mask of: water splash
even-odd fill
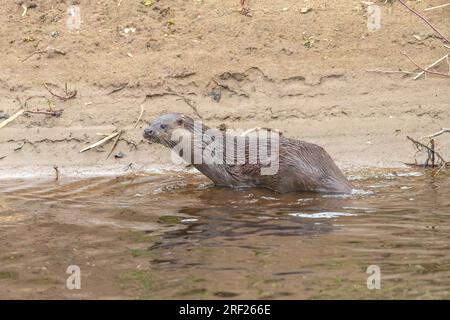
[[[294,213],[288,214],[291,216],[304,218],[319,219],[328,219],[345,216],[356,216],[356,214],[349,213],[345,212],[320,212],[316,213]]]

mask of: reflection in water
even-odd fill
[[[265,189],[230,189],[213,187],[202,176],[179,173],[157,175],[137,174],[115,178],[97,178],[73,181],[6,181],[0,183],[0,229],[1,233],[0,284],[12,288],[3,297],[13,297],[13,292],[26,297],[34,297],[37,289],[47,297],[67,295],[57,284],[64,282],[64,272],[58,273],[68,263],[78,263],[89,269],[84,297],[201,298],[393,298],[450,298],[450,258],[449,245],[450,187],[449,176],[443,173],[437,176],[407,172],[382,174],[366,173],[352,177],[358,190],[352,195],[321,195],[310,193],[277,194]],[[366,288],[367,267],[374,264],[380,266],[382,277],[382,290],[371,291]],[[37,285],[33,265],[40,267]]]

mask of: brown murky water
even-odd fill
[[[442,173],[435,178],[430,173],[398,172],[392,171],[362,172],[352,178],[358,192],[347,196],[320,195],[307,193],[282,195],[259,189],[231,190],[211,187],[208,181],[197,175],[183,173],[137,174],[115,178],[95,178],[83,180],[39,181],[34,180],[0,181],[0,298],[179,298],[280,298],[284,299],[313,298],[450,298],[450,174]],[[81,270],[81,290],[66,289],[67,269],[68,265],[78,265]],[[368,265],[378,265],[381,271],[381,290],[369,290],[366,286]]]

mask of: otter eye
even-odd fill
[[[167,128],[167,125],[163,124],[162,125],[161,123],[160,128],[164,130],[165,129]]]

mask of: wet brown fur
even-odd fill
[[[213,181],[217,186],[236,187],[264,187],[282,193],[301,191],[307,191],[331,193],[348,193],[353,189],[351,185],[326,151],[320,146],[311,143],[279,136],[279,168],[277,173],[273,175],[261,175],[262,164],[248,164],[249,150],[252,146],[245,137],[245,150],[246,164],[240,164],[216,164],[193,164],[197,169]],[[166,114],[155,119],[145,131],[144,137],[151,141],[162,144],[172,149],[178,142],[170,140],[173,129],[184,128],[193,134],[194,128],[194,120],[182,114]],[[225,139],[233,139],[236,147],[237,145],[235,137],[219,131]],[[203,125],[203,132],[210,128]],[[267,149],[270,150],[270,142]]]

